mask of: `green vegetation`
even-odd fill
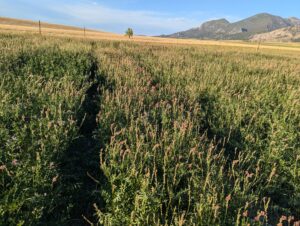
[[[300,78],[299,58],[269,53],[257,53],[253,50],[230,47],[216,47],[170,46],[107,41],[91,42],[85,40],[0,34],[0,145],[1,149],[0,168],[0,225],[87,225],[92,222],[96,225],[214,225],[263,225],[267,222],[274,225],[280,221],[296,221],[300,215],[300,115],[299,96]]]
[[[293,39],[294,42],[300,42],[300,38],[296,38],[298,39]]]
[[[130,38],[132,37],[134,33],[133,34],[133,29],[132,28],[128,28],[125,33],[126,37],[127,35],[129,39]]]

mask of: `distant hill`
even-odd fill
[[[38,27],[38,21],[27,20],[21,19],[8,18],[4,17],[0,17],[0,24],[9,25],[13,25],[31,27]],[[79,27],[63,25],[53,24],[47,23],[42,21],[41,23],[43,28],[64,29],[62,30],[81,30],[84,28],[79,28]]]
[[[199,27],[190,29],[186,31],[179,32],[169,35],[164,35],[161,37],[184,38],[208,39],[233,40],[246,40],[251,39],[254,35],[273,31],[278,29],[296,26],[300,24],[300,19],[293,17],[287,19],[277,16],[272,15],[267,13],[261,13],[237,22],[231,23],[225,19],[215,20],[209,21],[204,23]]]
[[[300,42],[300,25],[296,26],[295,26],[278,29],[267,33],[258,34],[253,36],[250,40],[255,41],[272,41],[279,42],[277,41],[284,42],[288,42],[292,41],[296,42]]]

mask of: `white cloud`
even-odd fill
[[[142,33],[150,35],[155,35],[157,34],[174,32],[190,28],[199,25],[199,21],[190,18],[184,17],[179,17],[168,14],[157,12],[137,10],[129,10],[117,9],[111,8],[97,4],[96,5],[94,1],[90,3],[80,3],[66,4],[62,3],[55,5],[52,4],[48,6],[50,9],[58,13],[63,14],[76,21],[94,26],[109,28],[109,26],[118,30],[122,27],[126,28],[129,26],[136,28],[137,33]]]
[[[235,21],[236,18],[229,16],[223,16],[219,17],[216,13],[203,12],[196,9],[192,11],[168,13],[159,12],[155,11],[119,9],[105,5],[98,0],[44,0],[40,2],[37,0],[0,0],[0,15],[5,16],[37,20],[41,20],[47,22],[58,23],[77,26],[100,29],[101,30],[122,33],[129,27],[133,28],[136,34],[155,35],[168,34],[189,29],[193,27],[197,27],[208,18],[212,18],[216,19],[225,17],[231,21]]]

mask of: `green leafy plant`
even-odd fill
[[[299,162],[300,158],[299,57],[291,52],[264,50],[257,53],[255,49],[214,46],[180,46],[109,41],[92,42],[67,38],[39,37],[27,34],[22,35],[0,34],[0,151],[0,225],[217,225],[275,225],[279,223],[292,225],[299,220],[300,200]]]
[[[125,33],[126,37],[127,35],[130,40],[131,36],[132,38],[134,33],[132,28],[128,28]]]

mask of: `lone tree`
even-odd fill
[[[132,28],[128,28],[125,33],[125,35],[129,37],[130,39],[133,35],[133,29]]]

